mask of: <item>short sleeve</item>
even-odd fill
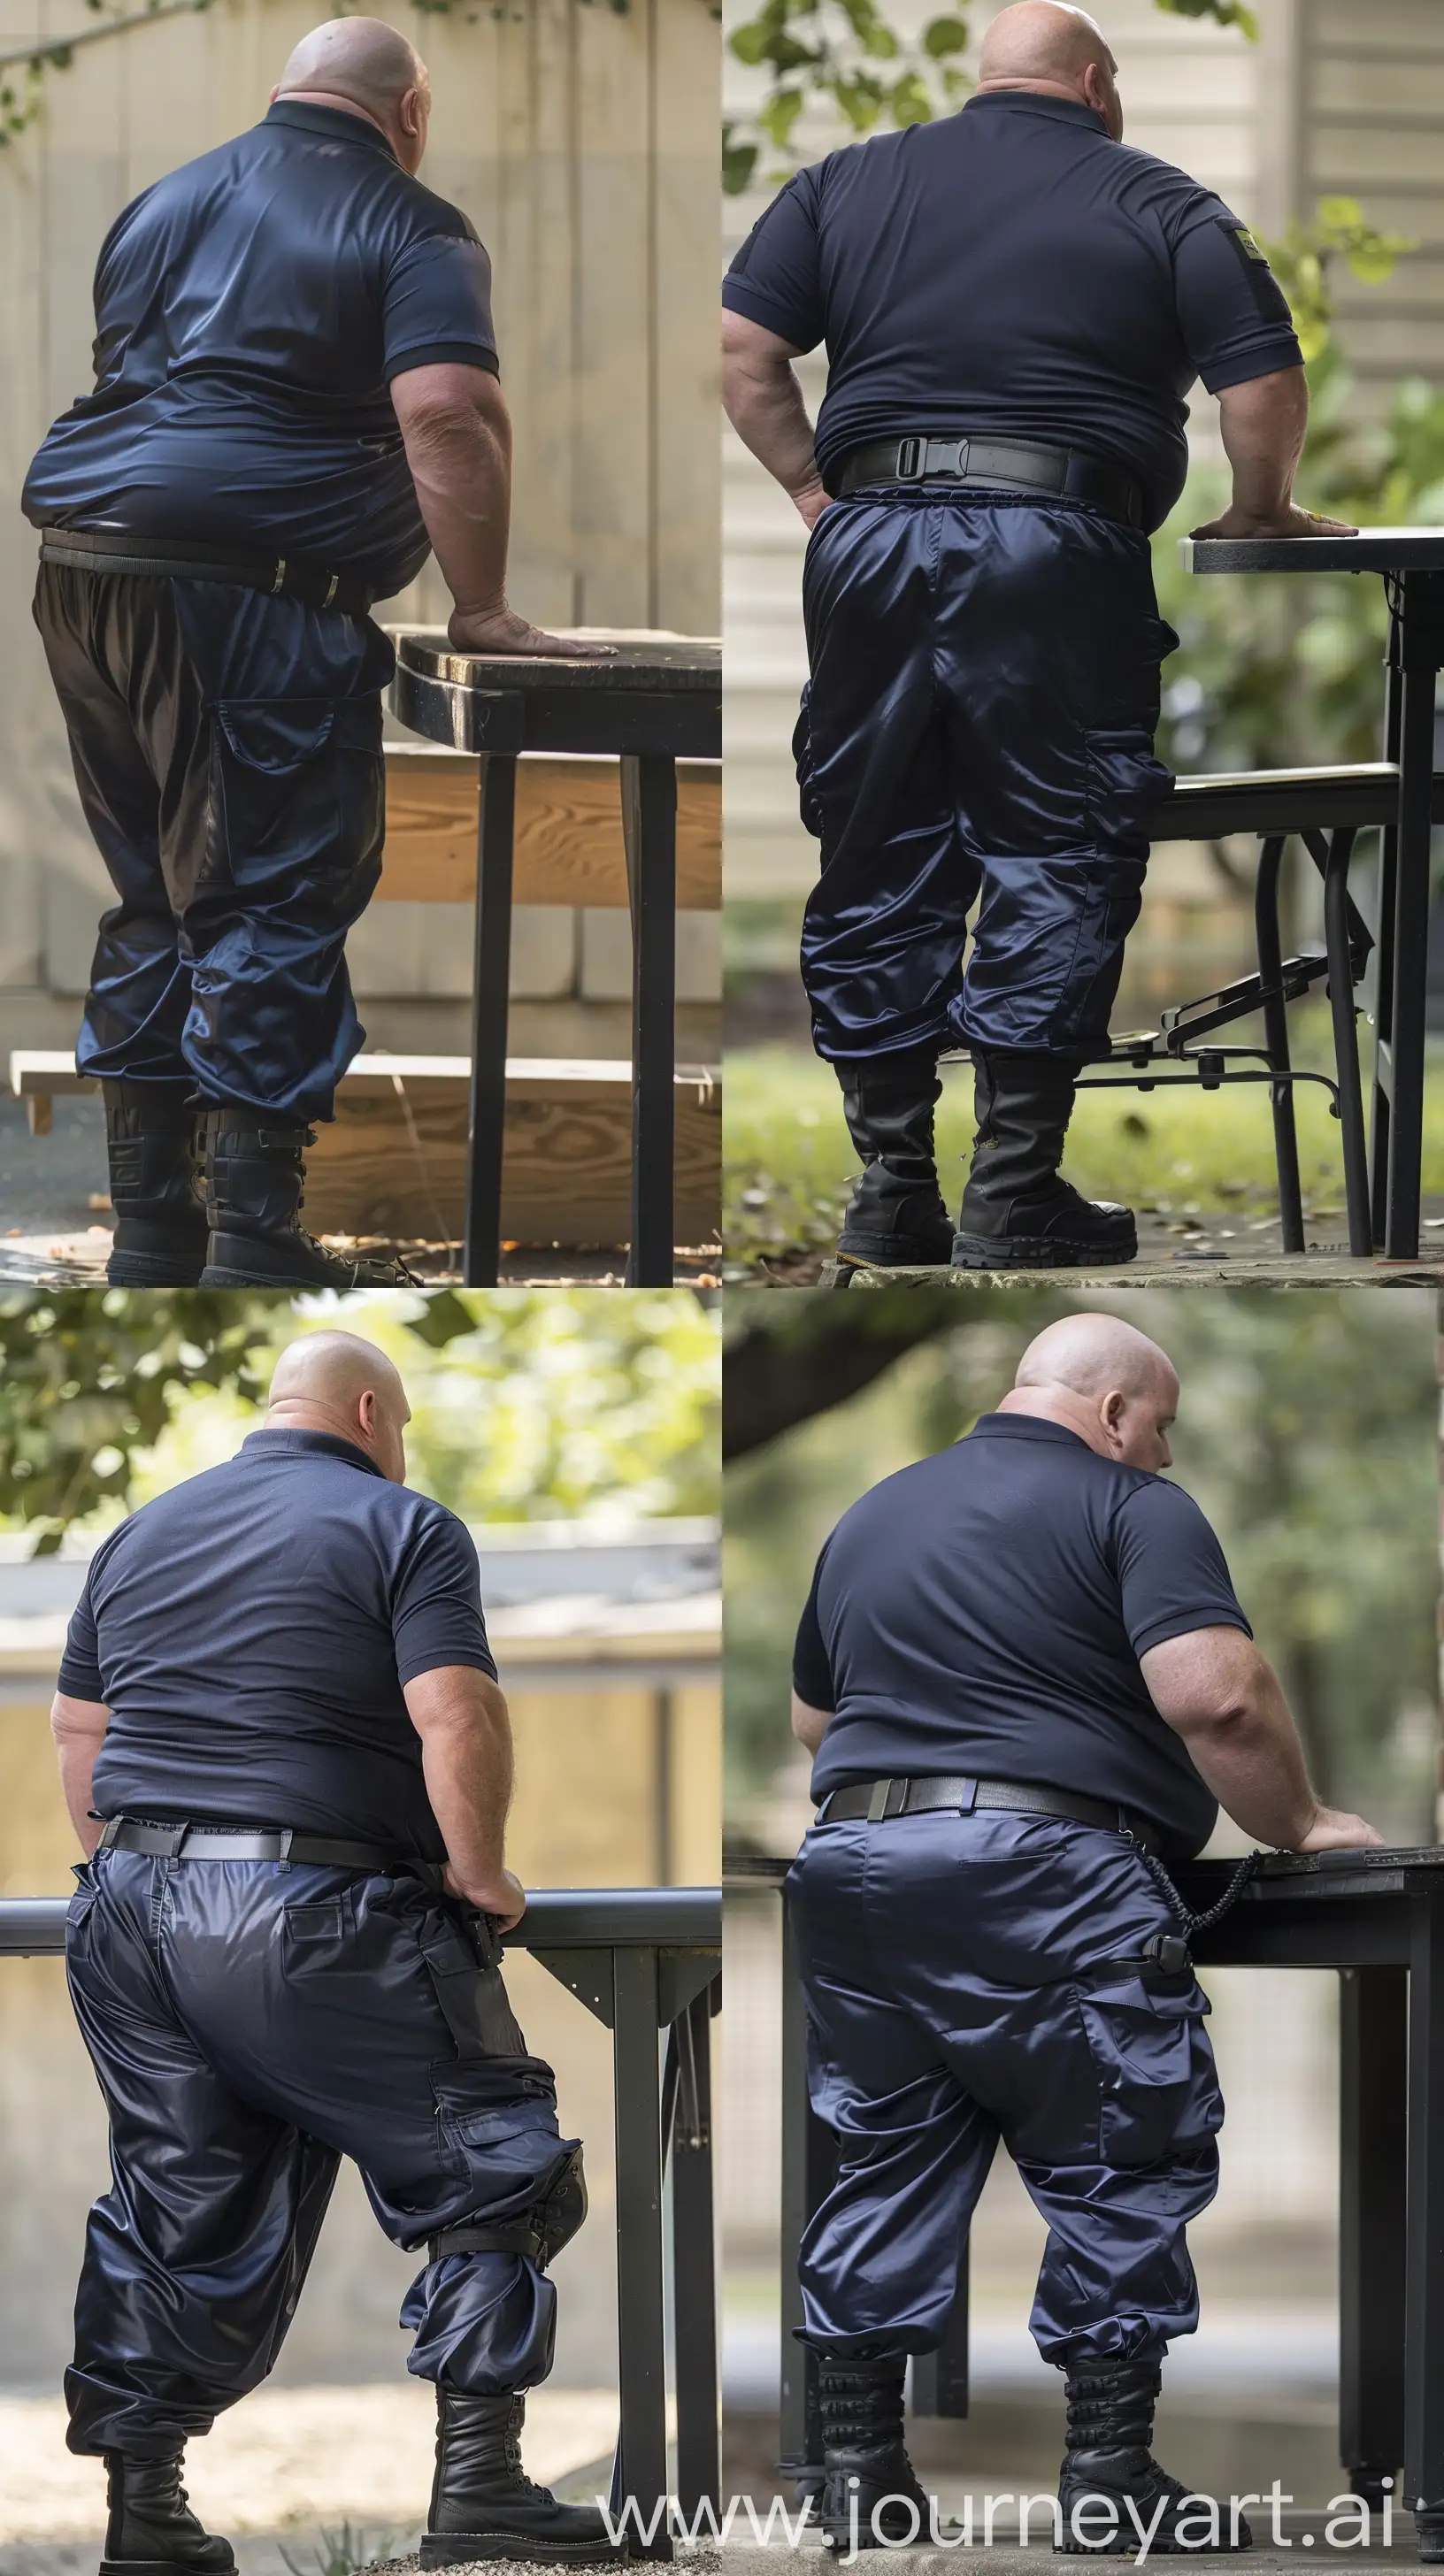
[[[1202,196],[1194,202],[1174,236],[1172,246],[1177,314],[1184,345],[1207,391],[1217,394],[1233,386],[1304,362],[1288,305],[1263,252],[1251,233],[1217,198]]]
[[[98,1636],[88,1572],[85,1585],[71,1617],[56,1687],[59,1693],[67,1697],[98,1704],[104,1704],[104,1685],[99,1663]]]
[[[808,1707],[831,1713],[835,1707],[835,1694],[830,1662],[818,1615],[817,1598],[823,1561],[820,1557],[798,1630],[793,1654],[792,1685],[797,1695]]]
[[[825,320],[822,298],[816,188],[812,171],[803,171],[790,181],[765,211],[733,259],[723,286],[723,306],[777,334],[799,350],[812,350],[824,336]]]
[[[1219,1541],[1197,1504],[1181,1489],[1157,1478],[1131,1494],[1114,1515],[1113,1536],[1124,1623],[1136,1657],[1173,1637],[1214,1626],[1233,1626],[1252,1636],[1252,1629],[1237,1599]]]
[[[407,1552],[393,1592],[391,1611],[398,1677],[402,1685],[428,1671],[452,1665],[474,1667],[496,1680],[497,1668],[488,1643],[480,1596],[479,1566],[475,1546],[465,1526],[450,1512],[438,1511],[426,1519]]]
[[[384,377],[388,383],[397,375],[425,365],[449,363],[471,365],[497,375],[499,367],[491,308],[491,263],[485,248],[469,231],[464,234],[429,233],[407,244],[390,264],[383,291]]]

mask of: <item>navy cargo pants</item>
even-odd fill
[[[1140,1956],[1147,1937],[1178,1928],[1139,1858],[1115,1833],[1062,1820],[979,1811],[820,1826],[808,1834],[788,1882],[810,2025],[812,2107],[839,2138],[838,2179],[807,2227],[800,2260],[805,2342],[836,2352],[867,2345],[879,2358],[936,2350],[945,2331],[971,2217],[1001,2138],[1049,2230],[1030,2324],[1043,2359],[1060,2367],[1153,2356],[1197,2324],[1197,2290],[1184,2230],[1215,2196],[1222,2104],[1204,2020],[1208,2005],[1190,1970],[1171,1978],[1147,1970]]]
[[[1147,819],[1171,781],[1153,753],[1161,659],[1178,641],[1157,615],[1148,539],[1084,504],[945,494],[937,488],[847,497],[826,509],[809,540],[802,590],[811,673],[794,741],[804,823],[821,841],[821,875],[806,908],[801,960],[818,1053],[843,1060],[932,1043],[1084,1056],[1104,1053],[1126,937],[1137,917],[1148,852]],[[970,957],[964,972],[967,916],[977,906]]]
[[[190,1080],[205,1102],[264,1110],[301,1121],[332,1116],[335,1085],[363,1042],[345,963],[345,939],[379,882],[384,823],[381,692],[395,667],[390,642],[371,622],[227,584],[93,571],[42,563],[34,611],[66,723],[81,804],[118,899],[102,917],[77,1052],[79,1071],[141,1083]]]
[[[381,2228],[406,2250],[463,2221],[504,2222],[534,2210],[575,2142],[559,2137],[552,2070],[527,2054],[498,1969],[480,1970],[458,1912],[415,1878],[262,1862],[172,1861],[112,1850],[80,1870],[66,1937],[70,1994],[110,2113],[113,2186],[92,2209],[76,2306],[75,2360],[66,2377],[72,2451],[158,2451],[208,2430],[216,2414],[260,2383],[276,2361],[312,2257],[342,2155],[355,2159]],[[420,2270],[401,2311],[415,2338],[409,2369],[474,2394],[502,2394],[538,2383],[551,2367],[556,2292],[527,2254],[490,2250],[443,2254]]]

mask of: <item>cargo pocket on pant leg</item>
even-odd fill
[[[1076,1996],[1099,2088],[1099,2152],[1102,2163],[1119,2168],[1147,2167],[1175,2157],[1194,2157],[1208,2149],[1223,2120],[1223,2103],[1205,2023],[1209,2002],[1191,1974],[1175,1979],[1145,1977],[1136,1966],[1122,1965],[1115,1973],[1103,1968]]]
[[[812,777],[811,744],[809,716],[810,682],[803,686],[797,720],[792,739],[792,749],[798,786],[800,815],[804,827],[813,838],[822,839],[823,815]]]
[[[549,2070],[527,2057],[525,2038],[513,2014],[499,1966],[482,1967],[476,1953],[461,1933],[447,1930],[422,1941],[422,1957],[460,2060],[501,2057],[539,2068],[549,2082]]]
[[[380,699],[357,700],[285,699],[218,702],[212,710],[207,833],[202,882],[205,888],[231,886],[251,901],[297,903],[322,926],[343,931],[364,907],[377,881],[385,825]]]
[[[1065,1039],[1087,1051],[1104,1046],[1120,979],[1126,939],[1137,921],[1150,849],[1149,833],[1152,820],[1173,786],[1172,775],[1154,754],[1151,730],[1141,725],[1091,729],[1085,737],[1085,842],[1089,855],[1089,886],[1081,908],[1066,1009]]]

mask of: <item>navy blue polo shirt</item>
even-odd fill
[[[438,1666],[467,1665],[495,1678],[480,1601],[477,1552],[465,1527],[444,1505],[390,1482],[358,1446],[321,1432],[267,1428],[250,1435],[233,1461],[188,1480],[136,1511],[97,1550],[72,1621],[57,1684],[61,1693],[106,1705],[111,1715],[94,1771],[93,1804],[100,1815],[218,1818],[358,1837],[434,1859],[446,1852],[424,1788],[421,1744],[404,1705],[403,1684]]]
[[[802,1700],[832,1715],[811,1775],[816,1799],[845,1783],[891,1775],[957,1774],[1047,1785],[1137,1809],[1157,1826],[1168,1850],[1190,1856],[1209,1839],[1218,1809],[1179,1737],[1152,1705],[1137,1660],[1150,1647],[1200,1628],[1229,1625],[1251,1634],[1216,1537],[1192,1497],[1160,1477],[1103,1459],[1063,1426],[1021,1414],[985,1415],[961,1443],[883,1480],[847,1512],[823,1548],[797,1637],[793,1683]]]
[[[824,482],[835,492],[842,460],[860,443],[913,432],[1012,435],[1071,445],[1129,471],[1144,487],[1151,526],[1166,517],[1187,476],[1186,394],[1200,376],[1210,393],[1303,362],[1285,299],[1253,238],[1220,199],[1169,164],[1112,140],[1101,117],[1084,104],[1018,92],[979,93],[959,113],[838,151],[789,181],[738,252],[724,286],[724,304],[805,351],[825,341],[830,375],[818,422],[817,451]]]
[[[111,529],[271,551],[360,576],[378,597],[392,596],[416,575],[430,551],[388,386],[398,373],[448,361],[497,372],[489,258],[467,217],[402,170],[384,136],[358,115],[283,98],[258,125],[161,179],[122,212],[102,245],[95,280],[95,386],[54,424],[31,466],[21,503],[32,524]]]

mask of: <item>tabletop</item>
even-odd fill
[[[1301,572],[1394,572],[1414,570],[1444,570],[1444,527],[1370,527],[1350,536],[1243,538],[1185,537],[1179,541],[1182,566],[1193,573]]]
[[[487,689],[538,689],[705,692],[721,684],[721,640],[691,637],[662,630],[557,629],[559,635],[614,646],[614,652],[604,659],[584,661],[552,656],[489,656],[456,651],[449,644],[445,628],[391,629],[399,660],[408,668],[454,686]]]

